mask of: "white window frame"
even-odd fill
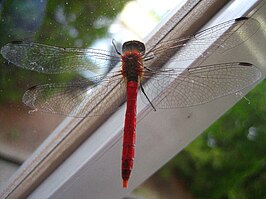
[[[12,177],[5,190],[1,193],[0,197],[19,198],[27,196],[30,198],[116,198],[121,198],[128,194],[167,162],[199,135],[242,97],[233,95],[215,100],[206,104],[187,108],[152,111],[138,99],[138,118],[135,162],[128,189],[122,189],[121,172],[121,160],[123,125],[124,125],[125,103],[117,111],[107,119],[90,117],[80,119],[66,118]],[[188,9],[181,12],[176,10],[166,19],[157,28],[146,40],[148,49],[167,38],[169,34],[183,34],[180,29],[190,32],[190,27],[203,20],[204,16],[204,2],[207,11],[208,6],[215,4],[216,0],[204,0],[202,1],[189,1],[182,9]],[[232,0],[205,25],[209,27],[225,21],[246,15],[252,8],[261,6],[262,1],[250,0]],[[265,66],[266,58],[254,59],[258,52],[252,52],[249,60],[257,66]],[[242,91],[245,95],[254,85]],[[236,52],[235,56],[243,52]],[[35,185],[39,185],[34,192]],[[265,72],[265,67],[261,70]],[[178,28],[174,28],[178,24]]]

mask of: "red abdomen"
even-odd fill
[[[138,86],[138,82],[132,81],[128,82],[127,83],[127,106],[125,118],[124,136],[123,141],[122,163],[122,169],[123,187],[126,188],[127,186],[128,180],[130,176],[131,171],[133,167],[134,155],[135,144],[136,130],[136,112],[137,98]]]

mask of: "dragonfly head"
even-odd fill
[[[145,46],[142,42],[134,40],[130,41],[128,41],[124,43],[122,47],[122,51],[123,53],[127,51],[137,50],[138,51],[142,54],[146,53],[145,52]]]

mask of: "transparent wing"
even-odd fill
[[[125,99],[126,94],[125,89],[125,85],[120,76],[115,75],[105,77],[101,82],[100,85],[91,85],[91,82],[87,81],[83,81],[67,83],[55,83],[40,85],[32,87],[26,91],[23,97],[23,103],[25,104],[34,110],[39,110],[43,112],[47,112],[51,113],[76,117],[95,116],[97,115],[108,114],[116,110],[120,105],[119,100],[122,96]],[[111,93],[114,86],[118,86],[117,92],[111,96],[113,97],[108,100],[103,100],[107,95]],[[104,107],[110,107],[107,112]]]
[[[14,43],[9,43],[2,47],[1,52],[2,56],[9,61],[17,66],[22,68],[39,72],[44,73],[62,73],[76,71],[81,71],[88,70],[94,72],[98,72],[98,69],[103,67],[114,62],[116,63],[120,61],[120,57],[116,53],[112,53],[108,51],[97,49],[90,49],[64,48],[46,45],[37,43],[23,42],[12,42]]]
[[[104,67],[108,64],[114,64],[120,61],[120,56],[116,53],[111,52],[98,49],[91,49],[63,48],[36,43],[24,42],[13,42],[2,47],[1,52],[4,58],[19,67],[44,73],[59,73],[88,70],[94,72],[98,72],[98,69]],[[231,20],[209,28],[191,36],[171,39],[161,43],[154,48],[153,48],[151,52],[145,55],[144,60],[151,61],[156,57],[166,61],[170,59],[174,53],[178,51],[182,47],[187,46],[187,48],[173,58],[172,61],[181,61],[196,58],[200,56],[206,57],[213,53],[218,47],[221,51],[225,51],[242,43],[252,36],[260,27],[259,23],[255,19],[249,18],[238,18],[240,19]],[[200,50],[207,47],[214,42],[216,41],[213,48],[202,54]],[[186,43],[191,40],[193,40],[193,42]]]
[[[255,19],[242,17],[237,19],[231,20],[217,25],[209,28],[190,36],[178,38],[174,38],[164,42],[162,42],[158,45],[149,53],[143,58],[148,62],[153,60],[152,59],[157,57],[161,60],[170,61],[183,61],[193,59],[200,57],[207,57],[215,51],[219,53],[224,52],[241,44],[247,40],[259,30],[260,26],[259,22]],[[175,53],[185,46],[186,48],[176,54]],[[202,49],[209,49],[203,53],[202,53]],[[208,47],[212,46],[212,48]],[[175,54],[173,58],[172,56]]]
[[[192,67],[183,71],[177,68],[153,71],[149,69],[144,71],[144,77],[152,76],[153,84],[147,84],[146,94],[152,99],[158,95],[160,96],[156,102],[162,108],[182,107],[205,103],[219,97],[236,92],[257,81],[261,74],[255,66],[245,63],[224,63],[212,65]],[[125,87],[118,74],[109,74],[98,86],[90,86],[88,82],[81,82],[62,84],[48,84],[33,87],[26,92],[23,98],[23,102],[34,109],[38,109],[43,111],[78,117],[82,117],[86,116],[88,112],[94,111],[94,115],[98,115],[103,114],[102,110],[107,104],[112,102],[111,111],[115,110],[118,106],[113,98],[110,102],[102,103],[104,96],[109,93],[112,87],[117,84],[121,87],[115,96],[124,96]],[[24,42],[14,42],[6,45],[1,49],[1,54],[5,58],[19,67],[44,73],[58,73],[74,71],[89,70],[95,72],[100,68],[110,62],[120,62],[120,56],[103,50],[93,49],[60,48],[41,44]],[[196,58],[201,56],[206,57],[216,51],[223,52],[241,44],[247,40],[256,33],[260,26],[256,19],[240,18],[239,19],[228,21],[200,32],[191,36],[180,38],[175,38],[161,43],[154,48],[143,58],[148,62],[156,57],[162,60],[169,61],[179,61]],[[186,47],[179,52],[172,58],[174,53],[184,46]],[[209,49],[203,53],[202,49]],[[82,111],[78,107],[83,107]],[[211,44],[212,48],[208,48]]]
[[[153,103],[158,108],[169,108],[186,107],[206,103],[220,97],[237,92],[259,80],[261,76],[260,70],[253,65],[248,63],[232,62],[234,63],[225,63],[192,67],[185,69],[170,69],[160,70],[160,74],[157,70],[156,75],[152,74],[153,76],[145,86],[145,92],[150,99],[156,99]],[[145,75],[150,75],[151,71],[145,71]]]

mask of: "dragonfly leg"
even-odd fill
[[[121,56],[121,54],[118,50],[116,46],[115,41],[116,40],[112,39],[112,43],[117,54]]]
[[[147,99],[150,104],[154,110],[155,112],[156,110],[155,106],[154,106],[145,92],[144,88],[143,87],[141,81],[140,83],[140,87],[142,92]]]

